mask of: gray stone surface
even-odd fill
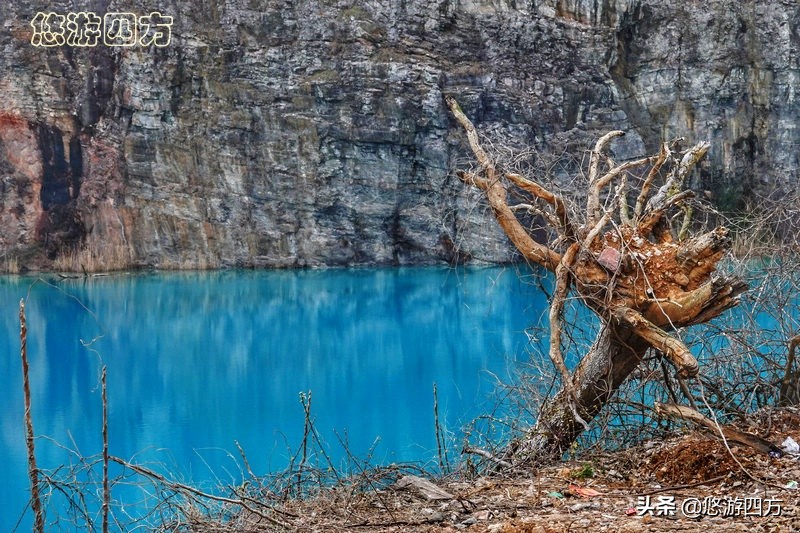
[[[479,128],[541,150],[584,150],[596,135],[613,128],[630,133],[614,148],[617,159],[652,151],[664,136],[711,141],[711,150],[695,181],[724,206],[739,205],[744,191],[770,192],[797,179],[800,106],[797,102],[800,10],[794,0],[680,2],[672,0],[574,0],[310,1],[246,0],[78,2],[80,9],[97,12],[123,10],[143,15],[155,10],[175,18],[169,47],[34,47],[30,22],[37,11],[76,12],[73,1],[2,4],[0,91],[0,254],[30,268],[48,268],[70,254],[102,264],[167,267],[365,265],[465,261],[511,261],[515,256],[475,193],[460,184],[452,171],[469,163],[465,139],[446,111],[442,94],[454,94]]]

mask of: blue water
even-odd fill
[[[527,359],[526,327],[539,321],[547,301],[537,286],[523,282],[515,269],[404,268],[400,269],[146,274],[57,281],[50,285],[25,277],[0,277],[0,390],[0,439],[6,456],[0,476],[0,531],[10,531],[24,510],[28,499],[19,344],[18,301],[27,298],[34,431],[86,456],[101,452],[101,408],[99,378],[101,360],[108,368],[110,453],[149,465],[175,478],[205,486],[236,482],[240,469],[235,441],[241,445],[256,475],[284,469],[303,438],[303,413],[298,393],[311,390],[314,422],[334,463],[344,462],[346,454],[337,437],[346,435],[352,454],[366,454],[376,440],[374,464],[410,461],[436,463],[432,384],[438,385],[440,419],[457,447],[460,427],[489,408],[496,377],[508,379],[516,361]],[[48,470],[75,460],[75,455],[46,439],[37,439],[38,467]],[[20,530],[28,530],[31,518],[27,512]],[[111,495],[117,499],[126,496],[122,490]]]

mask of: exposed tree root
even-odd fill
[[[639,363],[649,347],[664,353],[682,378],[694,378],[701,370],[687,346],[669,331],[708,321],[736,305],[746,285],[737,278],[716,274],[717,265],[731,245],[726,228],[722,227],[691,237],[693,207],[686,204],[695,194],[683,188],[688,176],[705,155],[710,145],[703,141],[682,152],[676,143],[663,143],[658,154],[618,164],[605,154],[611,142],[625,133],[615,130],[600,137],[590,154],[584,221],[575,220],[580,211],[570,208],[562,196],[544,185],[542,180],[501,171],[482,147],[477,130],[452,96],[445,99],[457,122],[463,127],[480,168],[477,174],[459,173],[462,181],[483,191],[498,223],[525,259],[555,273],[555,288],[550,309],[550,357],[561,378],[563,389],[540,410],[539,421],[524,440],[510,448],[504,461],[538,461],[556,458],[571,444]],[[604,325],[595,343],[571,374],[565,363],[561,345],[564,304],[571,291],[601,318]],[[537,242],[516,215],[522,210],[539,213],[551,226],[557,236],[545,244]],[[631,213],[628,201],[628,183],[637,178],[641,184]],[[507,202],[510,188],[529,198],[511,208]],[[684,216],[678,228],[672,228],[672,213]],[[664,183],[651,195],[652,188],[665,171]]]

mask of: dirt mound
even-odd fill
[[[717,481],[722,477],[733,479],[746,479],[747,475],[741,466],[748,469],[753,468],[754,456],[752,451],[736,446],[728,450],[723,442],[698,435],[691,435],[677,442],[664,447],[655,452],[641,468],[644,474],[652,475],[659,483],[682,484]]]

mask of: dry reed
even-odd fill
[[[44,517],[39,490],[38,470],[35,456],[34,433],[31,412],[31,398],[29,378],[29,365],[27,355],[27,332],[24,300],[20,299],[19,308],[20,332],[21,352],[23,375],[24,415],[26,430],[26,438],[28,469],[31,487],[31,505],[34,515],[34,532],[39,533],[44,533]]]
[[[102,415],[103,464],[103,491],[102,514],[102,529],[103,533],[108,533],[108,518],[110,502],[110,492],[108,472],[109,460],[108,437],[108,420],[107,397],[106,375],[107,367],[103,366],[101,374]]]
[[[100,243],[92,241],[77,249],[63,251],[52,263],[52,268],[57,271],[91,273],[125,270],[132,267],[131,252],[125,244],[120,242],[110,243]]]

